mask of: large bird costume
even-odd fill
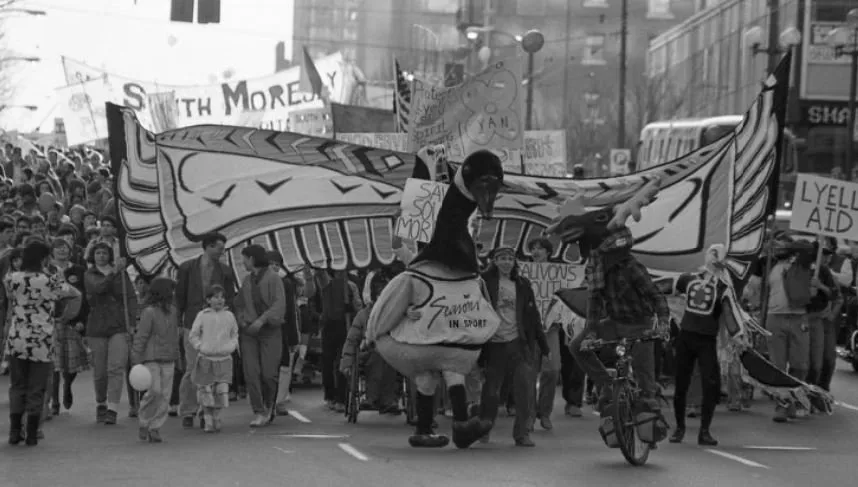
[[[368,322],[367,339],[390,365],[415,382],[417,390],[416,406],[417,420],[416,432],[408,440],[413,447],[444,447],[450,442],[448,437],[435,434],[433,427],[435,408],[434,396],[442,375],[447,387],[453,413],[453,441],[459,448],[467,448],[491,429],[491,423],[477,418],[469,418],[464,377],[475,367],[482,345],[494,335],[501,321],[492,307],[478,268],[477,250],[468,228],[468,220],[477,209],[483,218],[491,218],[496,197],[503,181],[503,171],[500,159],[490,151],[478,151],[468,156],[456,173],[443,200],[431,240],[410,263],[407,269],[388,284],[374,306]],[[409,311],[417,311],[420,317],[416,319],[409,318]]]

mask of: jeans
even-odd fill
[[[191,379],[191,375],[194,368],[198,353],[191,345],[188,339],[189,332],[189,328],[182,328],[182,339],[185,361],[185,368],[179,388],[179,414],[183,417],[193,416],[198,413],[199,406],[197,398],[197,388]]]
[[[485,381],[482,391],[480,417],[495,422],[501,400],[500,391],[504,378],[511,374],[513,378],[512,388],[516,406],[516,415],[513,428],[513,438],[519,440],[529,436],[530,421],[533,409],[533,398],[532,391],[535,380],[535,372],[524,342],[520,340],[515,340],[510,342],[500,343],[488,343],[484,345],[483,353],[485,358]]]
[[[807,373],[804,380],[810,384],[819,385],[819,379],[822,373],[823,359],[825,348],[825,324],[822,315],[818,313],[809,313],[806,317],[808,325],[808,332],[809,359]]]
[[[611,340],[619,338],[626,338],[639,337],[648,331],[652,331],[652,326],[647,319],[648,324],[636,325],[606,322],[596,325],[596,329],[588,328],[574,338],[570,346],[570,351],[582,369],[605,394],[610,390],[611,378],[607,370],[595,351],[581,351],[581,345],[585,338],[594,331],[600,339]],[[658,387],[655,376],[655,358],[653,342],[637,342],[631,350],[634,377],[644,397],[656,397]]]
[[[836,348],[837,343],[838,323],[831,320],[825,319],[823,322],[824,333],[823,334],[823,349],[821,369],[816,385],[830,392],[830,388],[836,366],[837,357]]]
[[[561,366],[560,371],[562,386],[562,394],[567,406],[571,405],[580,408],[583,406],[583,399],[586,381],[586,375],[571,353],[567,343],[568,338],[564,330],[559,328],[560,352],[560,362]]]
[[[717,337],[704,335],[688,331],[680,331],[676,341],[676,371],[674,401],[674,410],[677,427],[685,428],[685,419],[686,401],[694,370],[698,365],[703,397],[701,411],[701,430],[708,430],[717,404],[720,397],[720,371],[717,353]]]
[[[269,335],[256,336],[242,335],[240,341],[244,376],[248,395],[254,413],[264,415],[269,414],[275,403],[277,390],[282,349],[281,331],[279,330]]]
[[[769,314],[766,326],[771,335],[768,339],[768,348],[771,362],[779,369],[802,381],[806,378],[809,366],[810,352],[810,329],[804,315]]]
[[[9,357],[10,386],[9,390],[10,410],[11,414],[41,415],[45,400],[45,396],[48,385],[49,379],[53,371],[54,366],[52,362],[36,362],[13,357]]]
[[[542,358],[538,382],[538,390],[536,404],[536,417],[549,417],[553,411],[554,402],[556,394],[558,378],[561,370],[560,341],[561,339],[559,326],[552,326],[546,334],[546,339],[548,343],[550,356],[548,359]]]
[[[169,402],[174,376],[175,363],[171,362],[145,362],[145,366],[150,372],[152,379],[151,385],[142,398],[139,407],[139,427],[157,431],[166,421],[169,409]]]
[[[347,325],[344,321],[330,320],[324,322],[321,333],[322,349],[322,374],[324,394],[324,400],[345,404],[347,397],[347,386],[348,382],[343,374],[339,372],[338,362],[344,346],[347,334]]]
[[[118,333],[108,338],[102,337],[88,337],[88,342],[92,351],[94,366],[93,376],[96,404],[101,405],[106,404],[109,410],[117,412],[122,396],[122,392],[125,387],[126,371],[129,353],[127,335],[126,333]]]

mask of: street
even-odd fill
[[[758,396],[751,411],[731,413],[719,405],[712,431],[721,444],[710,450],[696,445],[697,419],[689,419],[685,444],[662,443],[644,467],[636,468],[626,464],[619,450],[606,449],[597,432],[598,419],[587,406],[583,418],[564,418],[562,400],[558,398],[553,432],[537,429],[533,436],[537,448],[514,448],[511,436],[512,419],[503,412],[490,442],[462,451],[452,447],[436,450],[410,448],[406,440],[412,429],[404,425],[404,416],[383,417],[374,412],[362,412],[356,425],[347,424],[343,416],[325,410],[319,388],[297,390],[293,397],[293,417],[280,417],[269,427],[251,431],[249,406],[241,400],[225,411],[224,431],[216,435],[181,428],[179,418],[170,418],[163,429],[164,444],[139,443],[135,419],[129,419],[124,405],[118,426],[95,425],[90,373],[83,374],[75,384],[76,402],[72,410],[53,419],[45,427],[46,439],[36,447],[5,445],[8,422],[8,377],[1,378],[0,421],[4,443],[0,448],[0,487],[201,486],[443,486],[447,487],[508,486],[654,486],[665,487],[724,486],[807,486],[823,479],[826,485],[855,485],[855,453],[858,443],[858,376],[841,363],[833,387],[840,405],[832,416],[793,421],[782,425],[771,422],[772,405]],[[449,433],[450,419],[439,418],[441,430]]]

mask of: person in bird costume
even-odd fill
[[[388,363],[416,384],[416,432],[408,439],[412,447],[443,447],[449,444],[449,437],[436,434],[433,427],[435,412],[435,394],[442,377],[446,386],[453,413],[452,440],[457,447],[465,449],[491,430],[491,422],[475,417],[469,418],[465,378],[475,367],[483,345],[494,335],[500,324],[500,318],[490,304],[486,287],[479,275],[476,247],[468,228],[469,217],[478,209],[483,218],[490,218],[497,194],[503,181],[503,170],[500,158],[488,151],[478,151],[469,155],[455,174],[443,200],[432,237],[409,264],[406,270],[391,281],[378,298],[368,320],[367,339]]]

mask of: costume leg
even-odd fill
[[[675,389],[673,403],[677,430],[685,431],[685,413],[687,396],[693,373],[696,358],[687,344],[685,333],[680,332],[676,340],[675,373]],[[679,435],[675,442],[681,441],[683,435]]]
[[[714,446],[718,443],[709,435],[709,430],[714,414],[715,409],[720,397],[720,380],[721,376],[717,354],[717,340],[713,337],[697,336],[698,341],[696,348],[702,384],[703,398],[701,412],[701,424],[697,443]]]
[[[417,390],[416,407],[417,421],[416,433],[409,438],[409,442],[412,447],[443,447],[449,444],[449,440],[446,436],[436,435],[432,426],[435,414],[435,398],[434,396],[438,386],[439,380],[435,372],[425,372],[413,377]]]
[[[448,388],[448,393],[453,413],[453,441],[458,448],[467,448],[491,430],[492,425],[491,421],[481,419],[477,417],[469,418],[467,395],[465,384],[466,376],[454,372],[444,371],[443,376]]]

